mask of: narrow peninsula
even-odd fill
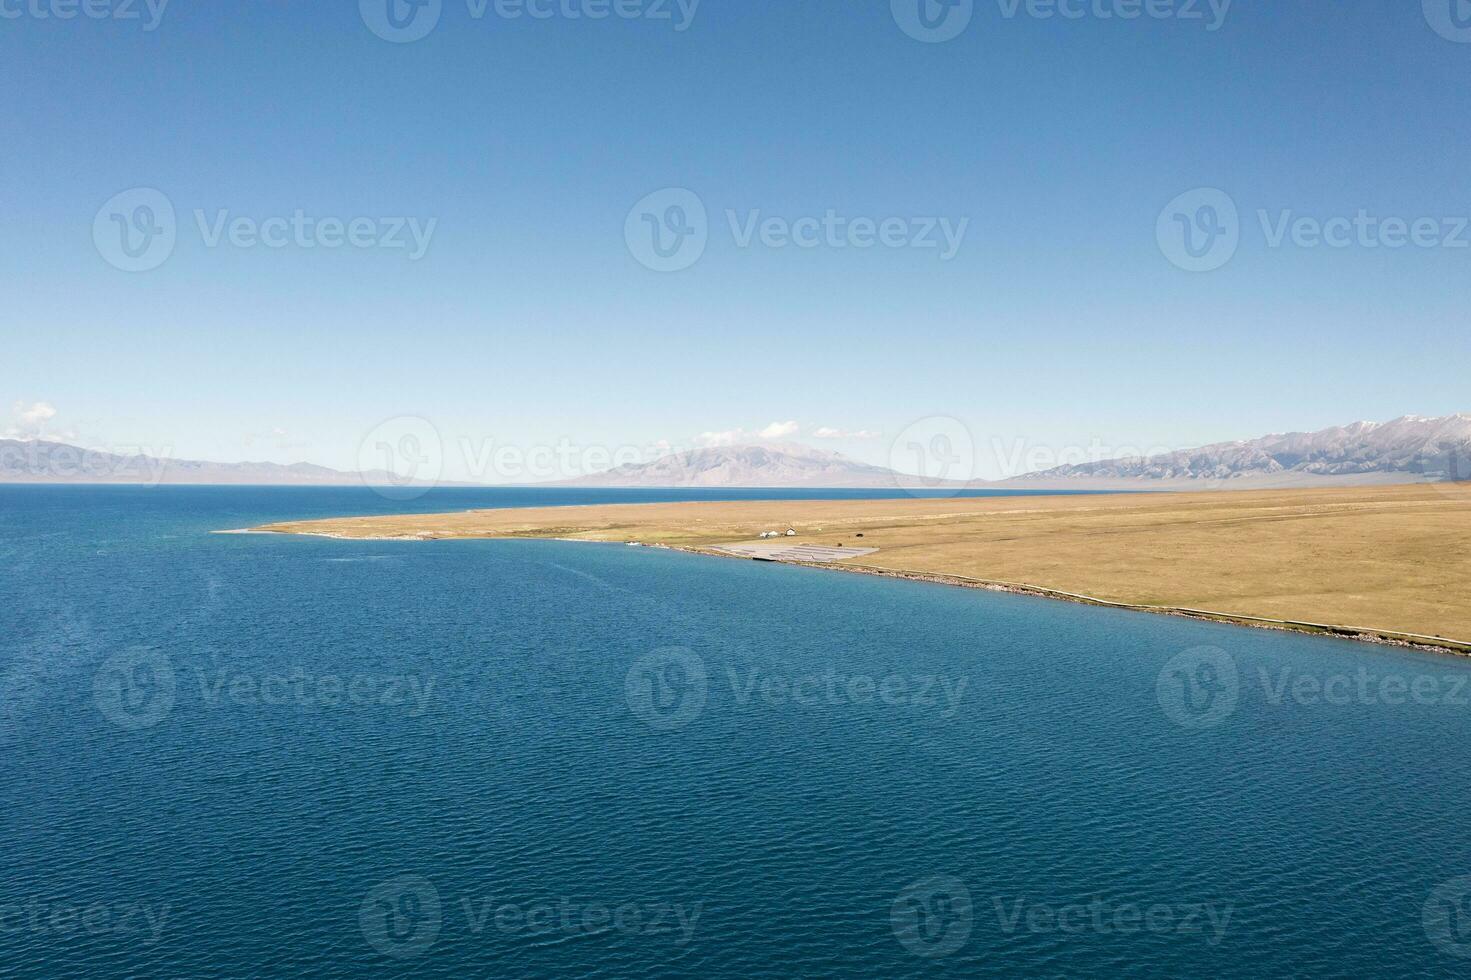
[[[1334,489],[1088,495],[660,503],[479,510],[457,513],[359,517],[273,524],[252,530],[356,539],[430,540],[504,538],[553,538],[662,546],[728,557],[746,557],[1032,593],[1123,607],[1471,653],[1471,483],[1441,483]]]

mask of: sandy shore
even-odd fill
[[[875,500],[696,502],[471,511],[448,514],[363,517],[277,524],[251,530],[357,539],[408,540],[525,537],[617,542],[636,541],[711,554],[718,545],[752,542],[763,530],[797,529],[796,543],[878,548],[875,554],[822,567],[1026,593],[1134,609],[1468,652],[1471,644],[1471,484],[1328,489],[1082,496]]]

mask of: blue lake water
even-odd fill
[[[396,543],[210,534],[213,530],[302,517],[598,501],[832,494],[441,490],[405,504],[355,489],[0,488],[0,793],[6,849],[0,868],[0,976],[1100,976],[1451,976],[1471,969],[1471,770],[1461,756],[1471,731],[1471,665],[1456,658],[925,584],[617,546],[532,541]]]

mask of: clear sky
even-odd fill
[[[0,211],[1,430],[212,459],[305,460],[351,468],[373,427],[398,415],[428,418],[448,445],[678,446],[797,427],[803,441],[887,464],[895,437],[929,416],[958,418],[980,446],[978,475],[998,475],[991,447],[1172,447],[1364,420],[1470,411],[1471,3],[1241,0],[1223,11],[1204,0],[1066,0],[1062,5],[990,0],[807,0],[543,0],[330,2],[146,0],[0,0],[0,159],[9,178]],[[356,218],[358,245],[339,241]]]

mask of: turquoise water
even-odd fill
[[[350,513],[700,496],[640,491],[439,491],[406,506],[352,490],[0,488],[0,788],[7,858],[0,866],[0,974],[7,976],[717,976],[1453,975],[1470,967],[1471,783],[1462,753],[1471,728],[1471,667],[1454,658],[937,586],[627,547],[550,542],[381,543],[209,534],[265,521]]]

